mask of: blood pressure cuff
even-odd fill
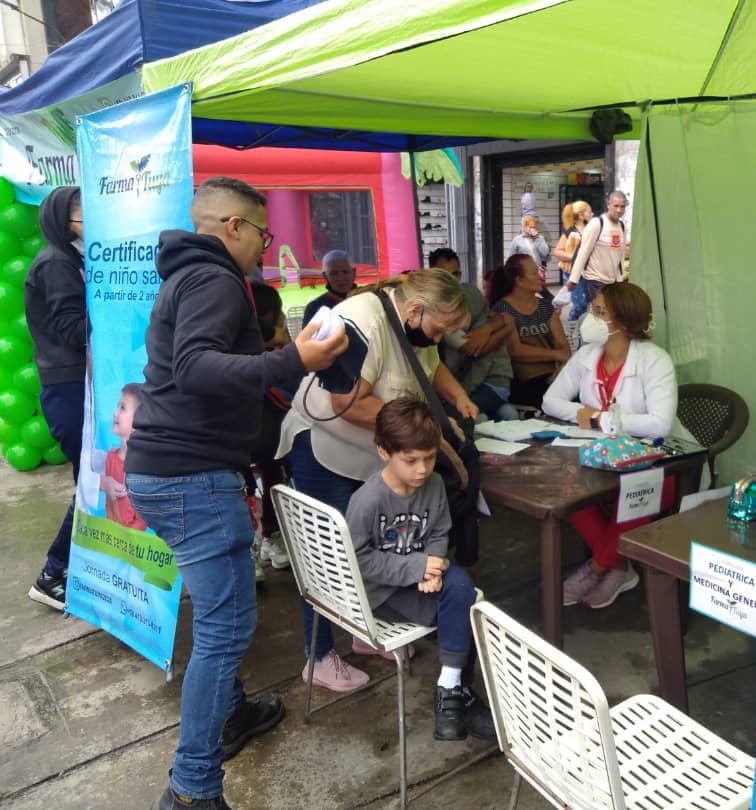
[[[331,367],[317,372],[320,385],[331,393],[342,394],[350,393],[361,376],[361,370],[367,353],[368,343],[366,338],[357,325],[347,318],[343,318],[344,326],[349,343],[346,352],[339,356]]]

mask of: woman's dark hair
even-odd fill
[[[630,339],[645,340],[650,339],[649,327],[652,317],[652,303],[647,293],[640,287],[629,282],[621,282],[605,286],[601,291],[605,305],[609,310],[613,321],[625,329]]]
[[[375,444],[383,449],[390,455],[402,451],[438,449],[441,439],[441,430],[428,405],[417,397],[405,396],[395,399],[385,404],[377,414],[374,438]]]
[[[508,258],[504,264],[501,264],[494,268],[489,290],[489,305],[492,306],[502,298],[510,294],[514,289],[516,280],[524,274],[527,261],[533,261],[532,257],[528,254],[514,254]]]

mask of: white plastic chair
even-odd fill
[[[312,638],[316,639],[319,614],[353,635],[381,650],[393,653],[397,665],[400,774],[400,801],[403,809],[407,804],[406,734],[404,684],[404,648],[410,643],[433,632],[434,628],[411,623],[393,623],[374,618],[369,605],[347,524],[339,511],[313,498],[283,485],[272,487],[272,496],[281,531],[300,593],[315,611]],[[315,645],[313,640],[310,647],[305,715],[310,718]]]
[[[305,310],[305,306],[290,306],[286,311],[285,316],[286,328],[291,339],[294,340],[301,331],[303,327],[302,323]]]
[[[754,760],[659,698],[649,695],[635,695],[610,709],[604,693],[594,677],[585,668],[489,603],[484,601],[471,607],[473,629],[500,747],[516,772],[509,808],[516,808],[522,776],[555,807],[577,810],[744,810],[750,807]]]

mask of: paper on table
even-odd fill
[[[554,439],[550,446],[557,447],[582,447],[586,443],[586,439],[570,438],[565,438],[559,437]]]
[[[489,421],[481,423],[475,425],[475,433],[481,436],[486,436],[504,441],[515,442],[530,438],[533,432],[550,429],[554,427],[553,423],[537,419],[527,419],[495,422]]]
[[[731,489],[730,485],[713,490],[708,490],[684,496],[681,500],[679,512],[687,511],[705,502],[722,499],[729,495]]]
[[[510,442],[486,437],[480,437],[475,440],[475,445],[479,452],[484,453],[492,453],[502,455],[513,455],[523,450],[527,449],[530,445],[523,443]]]
[[[576,425],[568,425],[559,428],[562,433],[567,437],[577,439],[593,439],[600,438],[606,435],[601,430],[587,429],[582,428]]]

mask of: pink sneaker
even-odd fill
[[[604,576],[601,574],[596,574],[592,569],[589,561],[587,561],[568,577],[565,580],[563,584],[563,606],[571,606],[580,603],[588,592],[598,584]]]
[[[387,660],[394,662],[396,661],[392,652],[382,651],[363,641],[356,637],[353,637],[352,652],[358,655],[378,655]],[[414,645],[410,644],[403,648],[399,648],[404,650],[411,660],[415,654],[415,650]]]
[[[315,661],[313,675],[313,685],[337,692],[349,692],[354,691],[366,685],[369,681],[369,675],[344,661],[335,650],[331,650],[321,661]],[[302,675],[303,681],[307,683],[308,665],[306,663]]]
[[[629,563],[627,568],[619,568],[611,569],[604,574],[596,585],[587,593],[582,598],[583,603],[590,608],[597,609],[606,607],[612,604],[620,594],[636,587],[639,582],[639,576]]]

